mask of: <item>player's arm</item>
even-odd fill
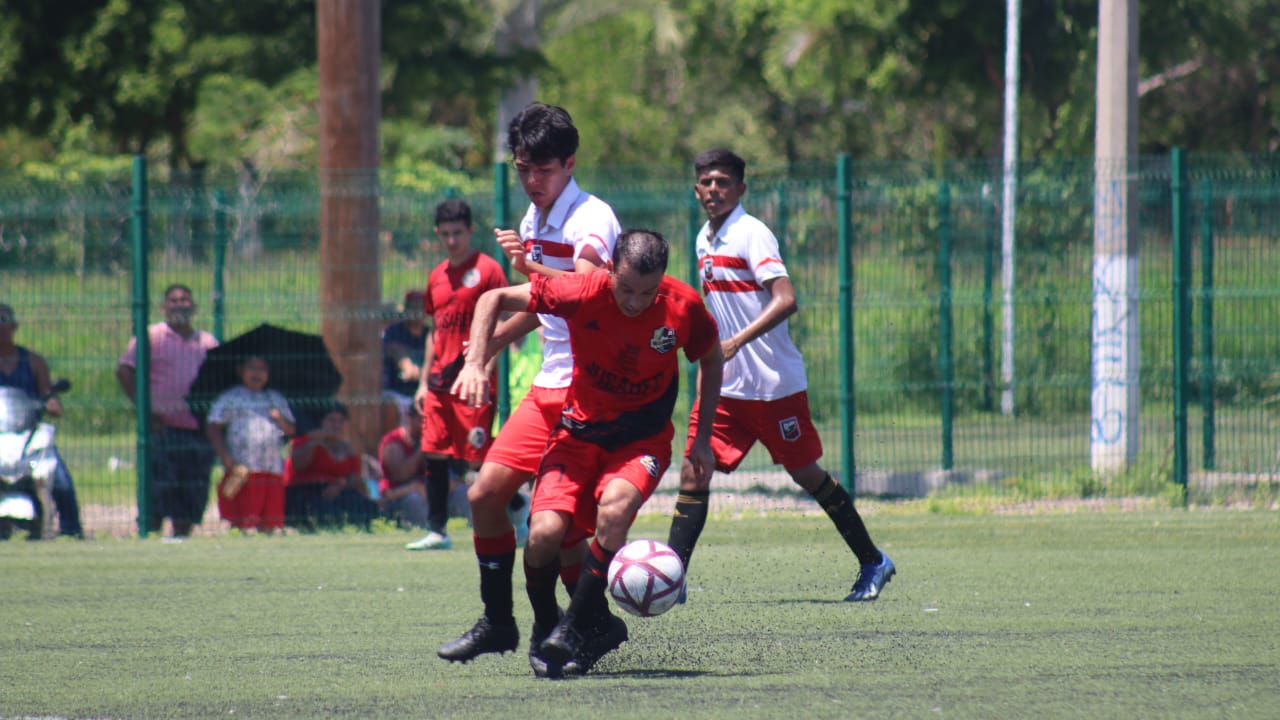
[[[524,251],[524,242],[515,230],[495,230],[495,236],[504,253],[508,256],[514,269],[528,276],[536,273],[549,277],[554,277],[568,273],[566,271],[554,269],[528,259]],[[605,267],[605,262],[596,248],[588,244],[584,246],[575,260],[573,272],[591,272]]]
[[[236,463],[225,442],[226,423],[209,421],[206,426],[205,434],[212,448],[222,464],[225,471],[229,473]]]
[[[403,447],[395,443],[389,443],[383,450],[380,460],[387,469],[389,477],[387,478],[394,486],[398,486],[413,478],[421,461],[422,455],[420,447],[415,447],[412,453],[407,453]]]
[[[116,369],[116,377],[119,385],[123,393],[132,401],[136,402],[136,369],[134,366],[119,364]]]
[[[793,286],[788,276],[780,276],[765,281],[764,286],[770,294],[770,300],[763,309],[760,315],[738,333],[722,342],[723,355],[726,361],[732,359],[742,347],[769,331],[798,311],[798,307]]]
[[[710,350],[699,359],[698,392],[696,400],[699,422],[687,459],[698,481],[708,482],[715,467],[715,459],[710,444],[716,409],[719,402],[723,371],[724,356],[719,343],[713,343]]]
[[[531,297],[531,284],[524,284],[493,289],[480,296],[473,316],[464,364],[450,391],[465,403],[474,407],[482,406],[489,401],[490,394],[488,365],[499,347],[493,340],[499,318],[503,312],[515,312],[527,310]]]
[[[427,391],[427,388],[430,370],[434,362],[434,328],[428,328],[424,334],[424,359],[422,365],[419,369],[418,382],[418,386],[414,396],[414,402],[420,404]]]
[[[40,398],[45,398],[49,393],[52,385],[50,369],[45,359],[36,353],[29,352],[29,362],[33,373],[38,394]],[[52,417],[61,417],[63,409],[59,398],[55,395],[48,397],[45,401],[45,408],[48,415]]]
[[[502,320],[498,325],[491,340],[491,351],[495,356],[499,351],[533,331],[541,325],[536,313],[522,312],[516,312]]]

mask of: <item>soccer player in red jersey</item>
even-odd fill
[[[543,334],[541,367],[528,393],[501,428],[468,492],[484,613],[471,629],[437,649],[438,656],[451,662],[466,662],[482,654],[513,651],[520,641],[513,613],[512,582],[518,537],[508,514],[509,504],[523,485],[535,476],[549,433],[557,422],[572,375],[573,360],[565,321],[553,315],[520,313],[500,325],[490,347],[495,349],[541,325]],[[530,203],[517,231],[497,230],[497,240],[518,272],[554,275],[597,271],[610,259],[620,227],[608,204],[580,188],[573,176],[579,134],[565,109],[535,102],[517,114],[508,127],[507,145],[513,156],[515,170]],[[577,583],[581,562],[565,560],[561,578],[568,587]],[[582,550],[581,544],[568,543],[567,554]]]
[[[538,470],[525,555],[527,586],[535,617],[534,649],[530,657],[535,673],[543,677],[584,672],[626,638],[626,625],[609,612],[605,595],[609,562],[625,541],[636,512],[656,488],[670,461],[674,430],[671,418],[678,395],[680,364],[678,349],[701,366],[698,406],[701,417],[714,417],[721,380],[722,356],[715,322],[694,288],[665,275],[669,251],[665,239],[655,231],[635,230],[622,233],[607,273],[572,274],[551,278],[535,275],[530,283],[487,292],[478,303],[465,363],[453,388],[458,397],[475,404],[488,397],[491,381],[484,368],[492,354],[491,338],[500,312],[526,311],[552,314],[566,319],[574,358],[573,375],[559,424],[552,432]],[[564,539],[576,532],[594,536],[577,587],[562,618],[555,597],[558,551]],[[714,466],[709,427],[694,428],[686,460],[695,475],[709,476]]]
[[[438,204],[435,213],[435,233],[445,248],[447,257],[429,272],[422,310],[435,321],[431,341],[427,347],[415,400],[422,410],[423,426],[421,449],[426,455],[426,486],[429,511],[427,536],[406,545],[409,550],[449,549],[452,545],[446,531],[450,477],[449,460],[464,460],[474,469],[478,469],[490,445],[495,409],[492,403],[474,407],[458,402],[449,392],[463,361],[463,352],[476,302],[484,292],[507,285],[505,273],[497,261],[472,247],[472,214],[469,205],[460,199],[451,199]]]
[[[860,564],[860,573],[845,601],[873,601],[896,571],[893,562],[875,546],[854,506],[853,498],[817,463],[824,449],[810,417],[804,360],[788,334],[787,318],[798,310],[793,286],[780,256],[778,242],[766,225],[743,210],[740,200],[746,191],[744,160],[728,150],[708,150],[695,158],[695,194],[709,216],[695,243],[708,307],[717,320],[725,359],[721,401],[713,418],[712,442],[718,471],[732,472],[758,440],[799,485],[818,501]],[[711,475],[697,472],[691,458],[682,469],[680,490],[667,543],[688,563],[706,521]]]

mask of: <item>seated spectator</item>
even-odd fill
[[[52,384],[49,365],[42,356],[16,343],[14,339],[19,325],[16,313],[10,304],[0,303],[0,387],[13,387],[22,390],[30,397],[38,400],[48,396]],[[58,518],[59,534],[83,539],[84,535],[81,524],[79,507],[72,476],[64,461],[54,448],[55,467],[50,490]],[[53,394],[45,402],[46,417],[57,418],[62,415],[63,409],[59,397]]]
[[[362,457],[345,437],[349,417],[346,408],[339,404],[335,404],[324,413],[319,428],[291,440],[289,455],[285,462],[286,525],[309,533],[321,528],[337,528],[349,523],[368,531],[372,521],[379,513],[378,505],[369,497],[369,490],[364,477]]]
[[[385,515],[393,519],[402,527],[426,528],[428,524],[428,509],[425,479],[426,459],[421,450],[422,424],[421,411],[416,403],[411,403],[403,421],[400,426],[386,434],[381,440],[378,451],[381,479],[379,483],[379,502]]]
[[[283,440],[295,433],[295,421],[286,399],[277,391],[266,388],[269,377],[268,361],[261,357],[249,357],[239,363],[236,370],[242,384],[225,391],[215,400],[208,415],[206,434],[224,469],[223,481],[219,484],[218,505],[221,516],[234,527],[244,531],[256,530],[268,534],[284,529],[285,506]]]
[[[384,433],[392,430],[402,422],[418,388],[426,351],[426,344],[432,336],[425,323],[424,293],[414,290],[405,294],[399,320],[383,328],[381,338],[383,357],[383,394],[382,425]]]

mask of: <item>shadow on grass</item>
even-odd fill
[[[605,677],[621,679],[655,680],[666,679],[694,679],[716,674],[711,672],[700,670],[684,670],[653,668],[640,669],[629,668],[607,671],[592,670],[586,677]]]

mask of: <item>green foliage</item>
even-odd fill
[[[406,129],[384,147],[388,164],[398,152],[447,151],[446,167],[479,166],[494,157],[494,100],[530,76],[539,79],[539,97],[564,104],[581,120],[584,162],[610,165],[653,161],[682,163],[701,148],[732,142],[753,161],[792,163],[829,158],[835,148],[865,159],[993,157],[999,154],[1003,112],[1004,5],[997,3],[799,0],[652,0],[623,4],[593,0],[559,0],[531,5],[504,0],[388,0],[381,3],[383,118],[420,128],[422,140]],[[5,166],[47,157],[86,122],[106,139],[100,154],[143,152],[176,168],[235,167],[251,161],[261,171],[315,162],[315,149],[296,136],[314,133],[314,104],[287,91],[293,77],[315,77],[315,3],[304,0],[233,4],[194,0],[68,0],[57,5],[0,0],[0,96],[0,130],[18,129],[37,142],[27,148],[0,141]],[[1180,0],[1140,6],[1141,150],[1158,153],[1170,146],[1273,151],[1280,137],[1280,121],[1264,109],[1280,103],[1272,78],[1280,72],[1280,19],[1263,0]],[[1020,155],[1087,156],[1093,141],[1097,9],[1092,1],[1023,3],[1020,53]],[[467,136],[438,145],[441,128]]]

